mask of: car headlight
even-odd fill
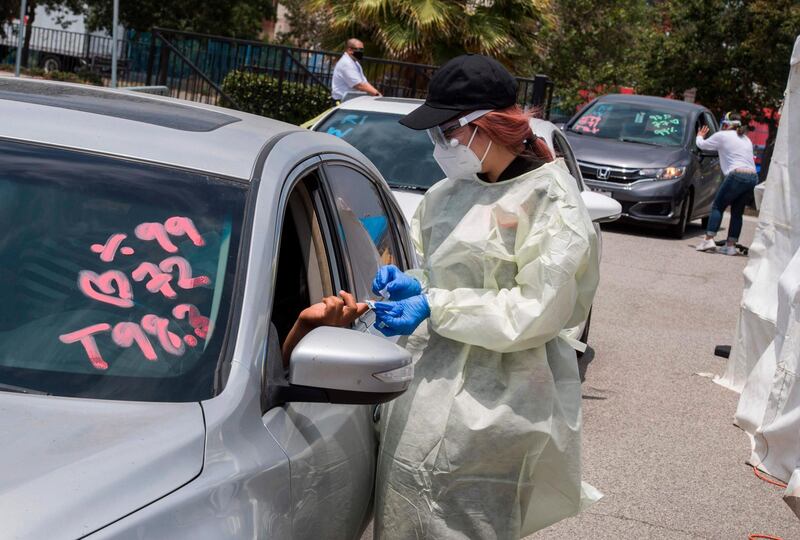
[[[668,180],[680,178],[686,173],[686,166],[670,166],[664,168],[640,169],[640,175],[644,177],[654,177],[659,180]]]

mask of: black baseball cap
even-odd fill
[[[498,61],[486,56],[475,54],[467,54],[452,59],[437,70],[429,83],[428,94],[425,103],[398,121],[411,129],[420,130],[434,127],[470,111],[486,109],[502,109],[515,105],[517,97],[517,81]]]

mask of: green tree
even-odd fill
[[[639,87],[646,83],[648,74],[646,67],[650,48],[658,23],[655,12],[647,0],[558,0],[554,5],[554,16],[551,24],[544,27],[540,38],[546,49],[542,55],[540,63],[544,72],[554,80],[557,100],[560,108],[569,114],[585,98],[578,92],[603,93],[616,91],[621,86]]]
[[[326,10],[310,6],[308,0],[282,0],[280,3],[286,8],[286,17],[289,28],[289,32],[279,33],[276,37],[276,41],[283,44],[307,48],[320,48],[325,37],[329,23],[329,18]]]
[[[733,21],[731,31],[740,34],[739,47],[734,51],[733,60],[738,69],[738,77],[742,81],[743,97],[740,101],[741,109],[749,111],[758,121],[767,121],[770,128],[770,139],[774,139],[777,133],[777,125],[774,119],[765,116],[764,109],[778,110],[782,102],[790,67],[789,62],[796,37],[800,34],[800,3],[795,0],[751,0],[745,3],[746,9],[741,21]]]
[[[119,23],[127,28],[139,31],[148,31],[155,26],[166,28],[243,38],[256,38],[262,30],[262,20],[271,18],[274,14],[274,4],[272,0],[132,0],[120,0]],[[84,9],[90,27],[107,29],[111,28],[113,4],[111,0],[86,0]]]
[[[789,61],[796,36],[800,31],[800,4],[795,0],[670,0],[659,5],[665,23],[663,31],[654,39],[651,58],[648,62],[649,84],[647,91],[659,95],[671,94],[680,97],[686,89],[696,88],[696,101],[703,104],[719,115],[728,110],[746,110],[755,120],[768,122],[771,140],[777,132],[777,122],[764,114],[765,109],[777,109],[781,104],[789,69]]]
[[[340,48],[348,37],[359,37],[367,44],[368,54],[415,62],[439,64],[457,55],[469,52],[487,54],[500,60],[519,75],[529,75],[533,68],[532,58],[536,58],[541,51],[538,35],[551,16],[550,0],[311,0],[313,8],[324,10],[329,18],[329,28],[322,43],[329,48]]]

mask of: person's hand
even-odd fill
[[[404,273],[396,265],[385,265],[380,267],[376,274],[372,284],[372,292],[380,295],[385,288],[387,298],[394,300],[403,300],[421,294],[422,288],[418,280]]]
[[[709,132],[709,127],[705,125],[701,127],[700,127],[697,133],[699,137],[705,138],[706,136]]]
[[[346,327],[354,322],[357,318],[365,313],[369,308],[366,303],[356,303],[354,296],[346,291],[340,291],[338,296],[331,296],[323,298],[322,302],[311,305],[300,313],[298,320],[306,330],[324,326]]]
[[[374,326],[386,336],[411,335],[421,322],[430,317],[430,308],[425,295],[420,294],[397,302],[375,302],[374,309],[376,317]]]

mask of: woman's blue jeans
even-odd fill
[[[728,237],[729,241],[737,241],[742,230],[742,216],[746,205],[758,180],[756,173],[744,173],[735,171],[728,174],[721,185],[714,200],[710,217],[708,222],[707,235],[713,237],[719,231],[723,213],[729,205],[731,209],[731,216]]]

